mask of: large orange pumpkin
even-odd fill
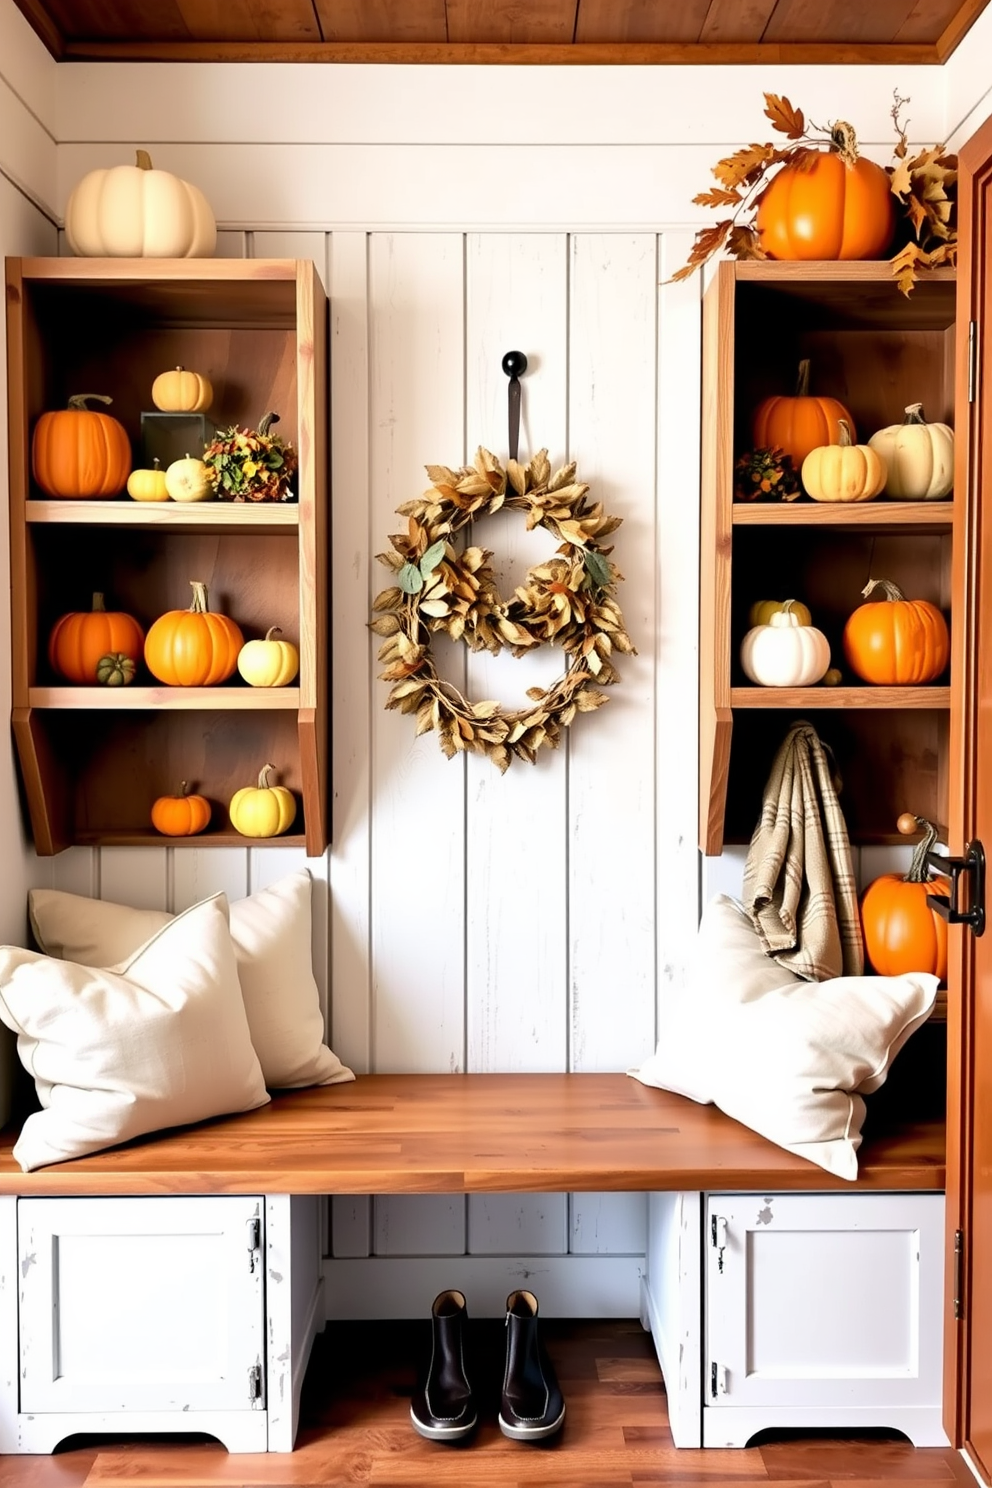
[[[72,395],[66,409],[43,413],[35,426],[32,442],[32,470],[37,485],[49,496],[60,498],[97,498],[116,497],[124,490],[131,467],[131,451],[128,436],[122,424],[112,416],[86,407],[87,398],[109,404],[113,399],[103,395]]]
[[[896,221],[889,177],[883,168],[860,156],[846,159],[834,149],[819,153],[808,168],[786,164],[779,170],[763,194],[757,210],[756,223],[761,248],[768,257],[781,260],[859,260],[883,257],[891,242]]]
[[[886,594],[882,601],[871,601],[858,607],[847,620],[843,634],[843,649],[849,665],[862,680],[878,685],[913,685],[931,682],[943,672],[948,663],[950,648],[948,628],[941,611],[926,600],[907,600],[897,586],[887,579],[871,579],[862,592],[867,599],[877,587]]]
[[[809,359],[802,359],[799,364],[795,395],[769,396],[759,404],[752,417],[752,442],[755,449],[779,447],[792,457],[794,468],[799,471],[806,456],[815,448],[830,445],[839,445],[842,441],[841,421],[847,424],[851,443],[857,443],[854,421],[848,409],[836,398],[809,395],[810,365]]]
[[[141,660],[145,639],[143,630],[137,620],[126,612],[106,611],[103,592],[93,593],[91,612],[71,612],[58,619],[50,634],[48,646],[48,660],[54,672],[70,682],[86,685],[96,685],[98,665],[105,656],[114,653],[125,655],[137,666]]]
[[[914,972],[936,974],[943,982],[947,973],[947,922],[925,903],[928,895],[950,898],[950,881],[944,877],[929,879],[926,860],[937,839],[936,829],[922,818],[908,817],[909,831],[921,825],[926,833],[915,849],[911,866],[906,875],[886,874],[874,880],[862,895],[861,912],[866,952],[871,966],[879,975],[896,976]],[[906,818],[899,817],[900,830],[906,830]]]
[[[145,661],[152,674],[164,684],[176,686],[212,686],[224,681],[236,671],[238,655],[244,643],[243,634],[235,622],[227,616],[209,611],[207,585],[192,580],[193,598],[189,609],[168,612],[156,620],[150,628],[144,646]]]

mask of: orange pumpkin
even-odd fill
[[[849,164],[840,153],[832,150],[820,152],[808,168],[786,164],[774,177],[759,202],[756,221],[760,245],[767,257],[782,260],[858,260],[884,257],[894,234],[895,214],[889,177],[883,168],[859,155]]]
[[[32,442],[32,470],[37,485],[49,496],[60,498],[96,498],[117,497],[124,489],[131,470],[131,451],[128,436],[122,424],[110,415],[86,407],[87,398],[109,404],[113,399],[103,395],[75,395],[69,398],[67,409],[43,413],[35,426]]]
[[[189,609],[172,611],[158,618],[149,629],[144,648],[145,663],[158,680],[171,686],[211,686],[224,681],[236,671],[238,655],[244,643],[243,634],[235,622],[225,615],[210,612],[206,584],[192,580],[193,598]]]
[[[179,796],[164,796],[156,799],[151,808],[151,820],[156,829],[165,835],[176,836],[186,836],[198,834],[210,823],[211,807],[206,798],[197,794],[187,794],[187,781],[182,781]]]
[[[886,874],[874,880],[864,892],[861,902],[861,915],[867,956],[872,968],[880,975],[895,976],[911,973],[933,973],[944,982],[947,972],[947,922],[925,903],[928,895],[950,898],[950,881],[944,877],[929,879],[926,860],[937,839],[937,832],[929,822],[907,815],[899,818],[899,830],[906,831],[922,826],[926,833],[915,849],[911,866],[906,875]]]
[[[895,584],[886,579],[871,579],[862,592],[867,599],[877,587],[883,590],[886,598],[859,606],[847,620],[843,634],[843,649],[849,665],[861,680],[878,685],[913,685],[931,682],[943,672],[948,663],[950,648],[948,628],[941,611],[926,600],[907,600]]]
[[[71,612],[59,618],[50,633],[48,648],[48,659],[53,672],[71,682],[86,685],[95,685],[98,681],[98,665],[105,656],[112,653],[126,656],[137,666],[141,660],[145,639],[142,628],[136,619],[126,612],[106,611],[103,593],[93,593],[91,612]]]
[[[795,395],[777,395],[764,399],[755,410],[752,420],[752,440],[755,448],[779,447],[792,457],[794,468],[799,471],[807,455],[815,448],[842,443],[841,421],[848,425],[850,442],[857,443],[854,421],[848,409],[836,398],[809,395],[810,365],[808,358],[799,362]]]

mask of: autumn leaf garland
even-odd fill
[[[371,629],[384,640],[378,654],[385,667],[379,678],[392,684],[385,706],[415,715],[417,735],[435,730],[447,758],[468,751],[488,756],[503,773],[515,757],[535,762],[539,748],[559,746],[562,731],[581,713],[596,710],[608,699],[600,688],[620,681],[612,659],[615,651],[634,653],[616,598],[616,584],[622,577],[600,542],[622,523],[586,499],[590,487],[576,480],[574,461],[553,473],[544,449],[525,466],[511,459],[505,469],[491,453],[480,447],[473,465],[456,470],[435,464],[426,467],[432,486],[423,496],[397,509],[407,520],[406,531],[390,536],[391,550],[376,556],[393,574],[394,583],[374,599]],[[493,700],[472,703],[437,673],[430,638],[442,633],[478,652],[524,654],[542,644],[558,644],[567,657],[565,673],[549,688],[529,688],[527,707],[509,711]],[[531,568],[510,599],[500,596],[490,564],[492,553],[472,543],[461,547],[453,540],[472,523],[503,508],[523,512],[528,530],[542,527],[561,543],[554,558]]]

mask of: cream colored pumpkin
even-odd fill
[[[813,626],[800,624],[796,616],[784,608],[772,616],[769,625],[755,627],[746,634],[741,644],[740,657],[742,667],[749,680],[761,686],[776,687],[805,687],[820,681],[830,666],[830,646],[825,635]]]
[[[810,451],[802,463],[801,478],[804,489],[812,499],[824,502],[859,502],[869,500],[880,494],[885,486],[887,474],[886,462],[879,452],[869,445],[853,444],[849,425],[842,418],[839,422],[840,443],[819,446]]]
[[[71,193],[65,212],[65,234],[74,255],[88,257],[133,257],[194,258],[213,256],[216,245],[216,223],[208,202],[199,188],[164,170],[155,170],[146,151],[138,150],[136,164],[94,170],[82,178]]]
[[[185,458],[172,462],[165,472],[165,481],[168,494],[173,500],[181,502],[197,502],[213,498],[213,490],[205,463],[201,460],[187,455]]]
[[[954,476],[954,432],[948,424],[928,423],[924,420],[922,403],[907,405],[904,423],[881,429],[870,437],[869,446],[877,451],[887,463],[888,473],[884,493],[888,497],[911,500],[942,499],[952,491]]]
[[[291,683],[299,671],[299,652],[292,642],[274,639],[281,632],[279,627],[269,627],[264,638],[247,642],[239,653],[237,661],[238,670],[245,681],[254,687],[281,687]]]
[[[153,381],[151,392],[152,400],[157,408],[166,412],[202,412],[209,408],[213,397],[213,388],[208,378],[178,365],[175,369],[159,374]]]
[[[166,474],[161,470],[158,459],[153,459],[153,467],[134,469],[127,478],[127,490],[132,499],[143,502],[160,502],[169,500],[169,493],[166,481]]]

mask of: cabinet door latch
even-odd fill
[[[254,1274],[261,1258],[261,1219],[256,1216],[246,1221],[247,1239],[247,1246],[249,1257],[249,1267],[250,1273]]]
[[[727,1221],[724,1216],[712,1215],[710,1229],[711,1237],[711,1245],[717,1252],[717,1271],[722,1274],[724,1269],[724,1255],[727,1245]]]
[[[255,1406],[262,1398],[262,1371],[260,1362],[256,1362],[248,1369],[248,1395],[250,1403]]]
[[[724,1395],[728,1393],[728,1372],[726,1366],[713,1361],[711,1365],[711,1397],[715,1399],[719,1395]]]
[[[967,845],[963,858],[946,857],[932,852],[927,855],[927,866],[939,873],[950,875],[951,886],[949,899],[939,895],[927,895],[926,904],[950,924],[967,924],[978,938],[983,934],[985,926],[985,878],[986,860],[982,842],[976,839]],[[970,906],[966,911],[959,905],[959,880],[964,873],[970,876]]]

